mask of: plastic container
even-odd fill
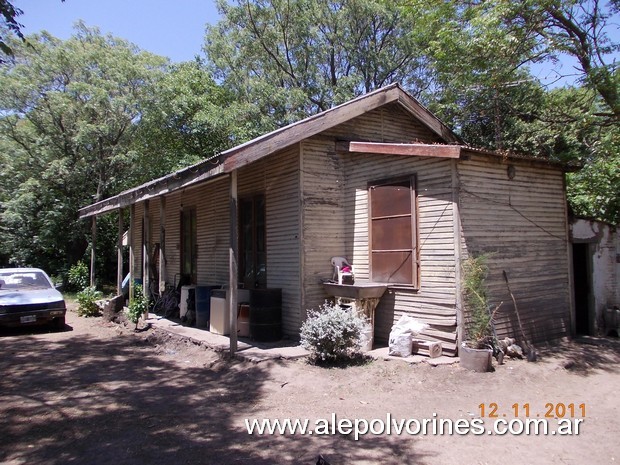
[[[208,285],[206,286],[197,286],[196,289],[196,327],[201,328],[210,328],[211,303],[211,294],[214,289],[220,289],[222,286],[212,285]]]
[[[209,323],[210,332],[221,335],[230,335],[230,324],[228,312],[227,297],[227,291],[223,289],[216,289],[211,291],[210,306],[210,325]]]

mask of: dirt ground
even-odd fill
[[[226,360],[211,350],[152,329],[139,333],[99,318],[82,318],[70,311],[65,332],[3,330],[0,335],[0,464],[315,464],[320,453],[332,464],[440,464],[615,463],[620,460],[617,414],[620,406],[620,345],[617,340],[590,340],[541,349],[538,363],[510,360],[491,373],[477,374],[453,365],[433,367],[425,363],[413,365],[400,361],[380,360],[360,366],[327,369],[310,365],[305,361],[271,361],[256,363]],[[447,419],[469,421],[481,417],[480,404],[485,404],[487,416],[492,403],[497,403],[499,418],[513,419],[512,404],[530,404],[530,416],[545,415],[545,403],[585,405],[586,413],[577,435],[451,435],[367,434],[356,441],[352,434],[277,435],[248,435],[243,419],[332,419],[386,419],[388,412],[395,419]],[[485,418],[485,426],[491,425],[493,419]],[[574,416],[582,418],[579,407]]]

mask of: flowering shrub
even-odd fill
[[[148,298],[144,296],[143,289],[141,285],[137,284],[134,287],[133,299],[131,301],[127,310],[127,316],[130,321],[135,324],[137,328],[140,317],[147,312],[149,306],[149,302]]]
[[[89,270],[87,266],[83,261],[79,261],[69,269],[67,276],[67,280],[69,284],[69,290],[78,291],[78,292],[83,290],[89,286]]]
[[[362,334],[366,324],[365,320],[350,310],[344,309],[339,306],[325,302],[318,311],[312,310],[308,311],[308,317],[301,327],[300,333],[302,346],[311,352],[313,357],[317,360],[326,361],[335,361],[348,358],[359,352],[362,344]]]
[[[77,312],[79,316],[88,317],[92,317],[100,315],[100,308],[97,306],[96,301],[102,299],[102,293],[94,287],[86,287],[81,291],[77,293],[78,307]]]

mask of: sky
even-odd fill
[[[81,19],[90,27],[97,26],[103,34],[109,33],[114,36],[128,40],[144,50],[160,55],[169,57],[173,62],[192,60],[196,55],[201,55],[206,23],[215,24],[219,18],[214,0],[65,0],[14,0],[12,5],[24,11],[17,19],[24,27],[22,32],[26,35],[46,30],[56,37],[65,40],[72,36],[74,24]]]
[[[45,29],[54,36],[64,40],[72,35],[74,23],[81,19],[90,27],[96,26],[103,33],[126,39],[144,50],[170,58],[172,62],[188,61],[198,55],[202,56],[202,49],[206,24],[216,24],[219,18],[214,0],[65,0],[13,0],[14,6],[23,10],[24,14],[17,19],[24,26],[23,31],[25,36]],[[569,76],[558,80],[558,76],[574,74],[575,61],[564,58],[555,66],[548,63],[532,65],[531,73],[543,83],[552,87],[574,83],[574,77]],[[620,40],[619,17],[610,30],[615,41]]]

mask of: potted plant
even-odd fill
[[[492,326],[493,317],[498,309],[499,305],[491,313],[486,290],[485,280],[488,273],[487,256],[483,254],[476,257],[470,256],[462,264],[462,278],[463,300],[466,313],[466,328],[467,338],[462,343],[459,349],[460,362],[463,367],[478,372],[492,371],[492,363],[493,349],[495,341],[492,332]]]

